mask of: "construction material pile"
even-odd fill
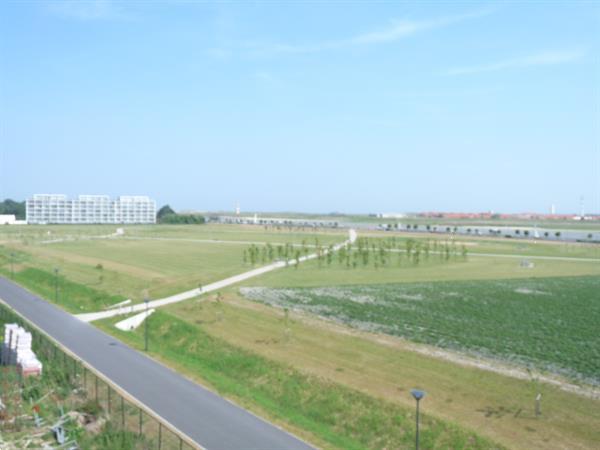
[[[24,376],[41,375],[42,371],[42,364],[37,358],[31,348],[32,340],[32,335],[23,328],[16,324],[5,324],[4,331],[4,339],[1,350],[0,357],[0,363],[3,365],[16,365],[20,374]]]

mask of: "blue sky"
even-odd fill
[[[35,193],[64,193],[147,194],[178,209],[231,210],[238,201],[243,210],[328,212],[437,211],[546,211],[555,203],[558,212],[578,212],[581,195],[589,212],[600,212],[600,7],[592,2],[326,2],[206,2],[180,1],[6,2],[0,6],[0,197],[23,199]]]

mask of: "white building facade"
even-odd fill
[[[22,225],[26,224],[26,220],[17,220],[15,215],[0,215],[0,225]]]
[[[76,199],[68,199],[66,195],[48,194],[35,194],[32,199],[26,200],[26,219],[28,224],[151,224],[156,223],[156,205],[155,201],[146,196],[121,196],[116,199],[112,199],[108,196],[102,195],[81,195]]]

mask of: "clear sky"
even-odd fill
[[[547,212],[554,203],[558,212],[577,212],[582,195],[588,212],[600,213],[600,7],[594,2],[353,2],[274,1],[270,2],[130,1],[131,2],[3,1],[0,8],[0,198],[23,199],[35,193],[94,194],[146,194],[177,209],[232,210],[238,201],[242,210],[331,212],[393,212],[431,210],[462,211]]]

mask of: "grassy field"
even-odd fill
[[[206,300],[183,303],[168,307],[167,312],[209,335],[272,360],[294,367],[303,372],[348,386],[375,397],[410,407],[415,405],[409,392],[414,386],[424,388],[428,393],[423,405],[424,410],[437,417],[454,422],[463,427],[474,430],[509,448],[522,449],[557,449],[566,448],[595,449],[600,436],[600,412],[599,401],[568,393],[549,385],[515,379],[473,367],[468,367],[413,351],[413,346],[402,340],[357,331],[292,312],[287,319],[281,309],[245,300],[232,289],[225,293],[219,305],[213,295]],[[536,419],[534,412],[534,398],[539,391],[543,397],[543,415]],[[185,356],[172,355],[169,364]],[[186,372],[191,376],[195,374],[194,370]]]
[[[308,312],[361,330],[398,336],[417,342],[491,358],[499,358],[600,385],[600,335],[597,330],[600,319],[600,277],[564,277],[534,279],[440,282],[287,289],[256,288],[241,288],[247,298],[282,308]]]
[[[405,283],[416,282],[462,280],[480,280],[589,275],[600,276],[600,263],[592,261],[535,260],[532,268],[521,266],[520,258],[489,257],[469,255],[466,262],[460,259],[442,263],[437,260],[423,261],[417,266],[407,263],[405,259],[399,266],[392,255],[390,265],[375,269],[372,265],[366,267],[360,266],[354,269],[334,263],[320,267],[316,261],[311,261],[296,268],[291,267],[284,270],[269,273],[257,279],[247,281],[245,285],[276,287],[310,287],[357,284]]]
[[[47,227],[43,229],[35,227],[11,235],[0,228],[0,267],[10,272],[11,256],[14,252],[17,270],[29,267],[51,272],[57,267],[62,275],[68,279],[120,297],[141,301],[145,289],[152,299],[173,294],[228,277],[253,268],[243,261],[243,252],[249,242],[264,243],[290,243],[300,245],[317,237],[322,244],[343,241],[346,237],[345,233],[326,233],[312,234],[286,230],[266,230],[258,227],[205,226],[160,226],[153,227],[126,227],[124,237],[108,239],[90,239],[90,236],[102,236],[114,231],[115,227]],[[46,238],[67,240],[51,243],[42,243]],[[86,310],[87,305],[80,305]]]
[[[391,427],[415,406],[407,390],[418,385],[428,391],[427,412],[442,434],[435,434],[435,447],[470,448],[469,439],[489,447],[490,441],[478,441],[467,430],[475,431],[509,448],[595,448],[600,427],[598,401],[417,353],[404,340],[380,334],[363,333],[341,324],[324,322],[311,315],[292,314],[288,324],[281,309],[239,298],[239,285],[221,292],[223,301],[215,302],[213,296],[168,307],[150,323],[164,339],[154,343],[154,356],[325,448],[381,447],[373,434],[361,441],[367,423],[381,421]],[[432,237],[390,233],[367,233],[376,246],[395,238],[395,246],[390,246],[385,265],[366,264],[349,267],[335,258],[293,266],[242,283],[244,286],[309,290],[324,286],[353,293],[364,289],[377,289],[375,296],[405,307],[417,302],[400,298],[400,304],[393,294],[406,290],[407,295],[420,283],[461,285],[465,294],[465,305],[446,303],[430,318],[424,309],[405,309],[435,332],[399,335],[444,347],[450,335],[459,345],[446,348],[472,349],[494,357],[505,357],[513,349],[519,350],[520,362],[552,364],[558,351],[564,352],[570,342],[573,356],[567,367],[586,377],[598,364],[583,357],[593,351],[585,330],[575,330],[571,322],[552,328],[565,296],[552,296],[550,309],[529,286],[551,277],[577,276],[599,277],[598,246],[479,238],[457,238],[457,248],[467,247],[467,258],[458,251],[446,260],[433,254],[416,264],[403,253],[407,240],[429,241]],[[141,299],[146,288],[152,299],[196,287],[253,268],[242,254],[251,245],[314,244],[315,236],[321,245],[340,242],[348,238],[345,231],[320,231],[317,233],[249,226],[125,226],[125,236],[103,240],[92,237],[114,234],[115,227],[4,227],[0,229],[0,272],[7,277],[14,266],[16,281],[53,301],[58,280],[58,303],[71,312],[95,311],[125,298]],[[462,312],[491,325],[491,316],[508,304],[524,317],[506,332],[519,331],[504,350],[482,328],[465,330],[454,323],[438,330],[441,314]],[[545,347],[533,348],[517,323],[536,323],[548,335],[565,333],[564,343],[552,336]],[[363,322],[385,324],[385,316],[389,311],[390,318],[404,310],[368,311],[373,317],[361,317]],[[595,298],[593,287],[582,290],[576,302],[583,314],[590,312],[586,299]],[[117,332],[108,322],[100,326],[134,345],[139,345],[139,335]],[[533,418],[533,397],[539,391],[543,394],[543,417]],[[334,421],[327,422],[318,409],[332,413],[341,405],[353,418],[338,412]],[[233,355],[229,362],[239,375],[218,364],[215,355]],[[404,446],[405,434],[386,434],[389,444]],[[362,409],[379,408],[377,402],[385,400],[382,416],[366,414]],[[531,259],[533,267],[523,267],[521,260],[535,255],[559,259]],[[523,302],[508,287],[518,285],[533,292],[521,292]],[[486,316],[478,303],[484,293],[490,315]],[[319,397],[318,391],[336,391],[333,397]],[[302,407],[288,407],[288,401],[300,402]],[[456,423],[460,429],[452,431],[447,421]],[[498,253],[500,256],[477,255],[477,253]],[[507,289],[490,289],[497,283]],[[581,261],[560,258],[587,258]],[[315,394],[307,399],[302,392]]]
[[[429,242],[431,250],[436,240],[440,245],[454,242],[459,246],[466,244],[469,254],[484,253],[510,255],[555,257],[600,259],[600,245],[592,244],[565,242],[553,242],[534,240],[512,240],[500,238],[459,236],[461,235],[452,236],[432,234],[422,234],[395,232],[361,232],[360,236],[366,237],[370,243],[377,246],[380,241],[384,243],[390,248],[404,250],[408,240],[417,241],[424,243]]]
[[[279,423],[283,423],[311,441],[328,448],[348,449],[377,448],[411,449],[414,444],[414,418],[412,409],[364,394],[358,391],[316,376],[305,374],[286,364],[271,361],[257,354],[229,344],[222,339],[207,334],[199,327],[170,314],[159,311],[152,316],[148,325],[152,330],[149,346],[152,354],[183,372],[209,385],[220,393]],[[424,448],[484,449],[502,448],[488,440],[444,421],[424,414],[421,441]],[[108,321],[102,327],[127,343],[143,349],[143,334],[141,330],[133,333],[115,332]]]
[[[346,230],[336,230],[320,229],[316,232],[308,229],[297,229],[279,228],[245,225],[214,225],[209,224],[201,226],[193,225],[126,225],[122,226],[110,225],[87,225],[83,226],[57,225],[46,226],[36,225],[0,227],[0,243],[7,242],[12,242],[24,244],[33,244],[60,239],[88,239],[92,237],[104,237],[114,234],[117,228],[123,229],[125,237],[190,239],[207,240],[220,240],[295,243],[299,244],[304,240],[313,240],[316,235],[324,243],[337,242],[347,235]]]

